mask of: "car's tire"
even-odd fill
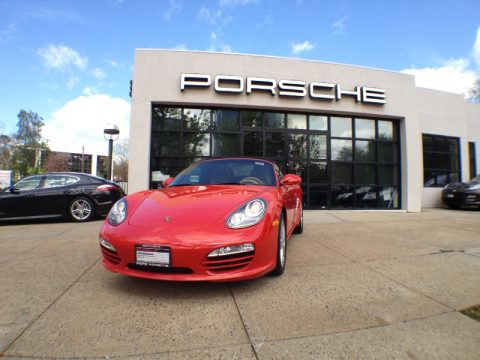
[[[282,213],[279,220],[278,233],[277,243],[276,266],[270,274],[274,276],[278,276],[282,275],[285,269],[286,261],[286,257],[287,245],[285,219]]]
[[[296,234],[301,234],[303,231],[304,216],[303,211],[303,205],[301,205],[301,209],[300,220],[299,224],[294,228],[293,233]]]
[[[84,222],[92,220],[95,216],[95,209],[94,205],[91,200],[86,197],[77,197],[71,200],[68,206],[67,212],[71,220],[75,222]]]

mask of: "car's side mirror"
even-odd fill
[[[163,181],[162,186],[163,187],[165,188],[169,186],[174,179],[173,177],[168,177],[167,179]]]
[[[12,186],[8,186],[10,187],[8,188],[10,192],[10,193],[17,194],[19,193],[19,189],[15,188],[12,184]]]
[[[300,185],[302,181],[301,177],[297,175],[293,174],[287,174],[282,178],[281,183],[283,185]]]

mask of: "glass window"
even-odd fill
[[[336,117],[331,117],[331,136],[334,137],[344,137],[351,138],[352,136],[352,119],[350,118]]]
[[[376,142],[372,141],[356,140],[355,147],[355,160],[361,162],[375,162],[376,160]]]
[[[285,153],[285,134],[282,132],[267,132],[265,142],[265,157],[284,157]]]
[[[234,132],[238,132],[240,128],[239,123],[239,111],[223,110],[215,110],[213,118],[213,131],[223,131],[227,132],[229,131]]]
[[[360,186],[355,189],[355,194],[356,208],[378,208],[377,201],[377,188],[374,186]]]
[[[327,116],[319,115],[310,115],[309,118],[309,129],[312,130],[326,131],[328,128],[328,118]]]
[[[276,128],[284,128],[285,126],[285,114],[283,113],[276,113],[266,112],[265,111],[264,116],[265,127]]]
[[[310,144],[310,158],[313,159],[326,159],[327,157],[327,140],[326,135],[311,135],[309,136]]]
[[[312,207],[324,208],[328,206],[328,189],[324,187],[312,186],[309,189],[309,205]]]
[[[352,176],[353,173],[351,164],[341,163],[333,163],[335,162],[331,163],[331,180],[332,184],[352,184],[353,181]]]
[[[389,163],[398,162],[398,145],[397,143],[385,142],[380,141],[379,143],[378,141],[379,151],[379,162],[385,163]]]
[[[327,163],[325,162],[311,162],[309,165],[309,181],[313,183],[326,183],[328,182],[327,171]]]
[[[182,127],[181,116],[181,108],[172,108],[158,107],[154,107],[152,117],[152,130],[156,131],[163,130],[173,130],[180,131]]]
[[[220,157],[221,156],[236,156],[240,155],[240,142],[238,134],[222,134],[214,133],[212,136],[212,156]]]
[[[24,179],[16,183],[14,187],[18,190],[22,191],[26,190],[30,190],[38,188],[40,186],[41,176],[33,176]]]
[[[306,158],[307,156],[307,135],[305,134],[289,134],[289,156],[293,158]]]
[[[184,130],[189,131],[206,131],[210,128],[210,123],[211,111],[208,109],[184,109],[184,120],[185,118]]]
[[[252,111],[241,111],[240,113],[240,117],[242,126],[255,127],[263,127],[263,116],[262,112]]]
[[[356,138],[358,138],[375,139],[376,135],[375,134],[375,120],[365,119],[355,119],[355,124]]]
[[[290,129],[305,129],[307,128],[307,124],[306,115],[302,114],[287,114],[287,127]]]
[[[204,133],[184,133],[183,138],[183,146],[182,157],[201,157],[210,155],[210,134]]]
[[[378,139],[383,140],[396,140],[394,130],[394,126],[392,121],[388,121],[380,120],[378,122]]]
[[[331,160],[344,161],[352,161],[352,141],[350,140],[346,140],[332,139],[331,142]]]
[[[377,182],[376,174],[377,172],[377,165],[357,164],[356,167],[356,174],[355,183],[358,184],[376,184]]]
[[[398,208],[399,204],[398,188],[394,187],[379,187],[379,196],[380,202],[379,207],[382,208],[394,208],[392,209]]]
[[[181,132],[162,132],[160,133],[154,133],[152,137],[152,141],[151,148],[152,156],[156,157],[171,156],[179,152],[181,141]]]
[[[51,188],[65,186],[66,182],[66,177],[62,175],[50,175],[46,176],[43,188]]]
[[[302,161],[298,161],[292,160],[288,165],[288,173],[295,174],[301,177],[302,178],[302,182],[306,182],[307,180],[307,166],[306,162]]]
[[[443,186],[452,182],[460,181],[460,153],[459,138],[422,134],[423,144],[424,187]]]
[[[379,184],[382,185],[398,185],[398,166],[394,165],[381,165],[379,168]]]
[[[331,189],[331,196],[332,206],[338,208],[352,208],[354,204],[354,190],[353,186],[348,185],[346,186],[333,186]]]
[[[244,151],[243,151],[245,156],[263,156],[263,132],[254,131],[250,132],[245,132],[244,135]]]

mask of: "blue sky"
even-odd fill
[[[480,1],[405,1],[211,0],[149,0],[0,0],[0,130],[8,134],[15,131],[18,112],[22,109],[35,111],[46,121],[44,135],[53,150],[81,151],[83,145],[87,153],[106,153],[106,145],[101,131],[107,122],[115,121],[120,127],[123,137],[128,137],[130,102],[128,94],[135,48],[151,48],[219,51],[301,58],[357,65],[406,72],[416,75],[417,85],[464,93],[480,73]]]

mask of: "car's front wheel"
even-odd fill
[[[91,200],[85,197],[77,197],[71,201],[68,207],[68,214],[71,219],[75,222],[84,222],[92,220],[95,214],[94,206]]]
[[[279,222],[279,227],[277,243],[276,268],[270,274],[276,276],[282,275],[285,269],[287,244],[286,233],[285,220],[283,214],[281,214]]]

